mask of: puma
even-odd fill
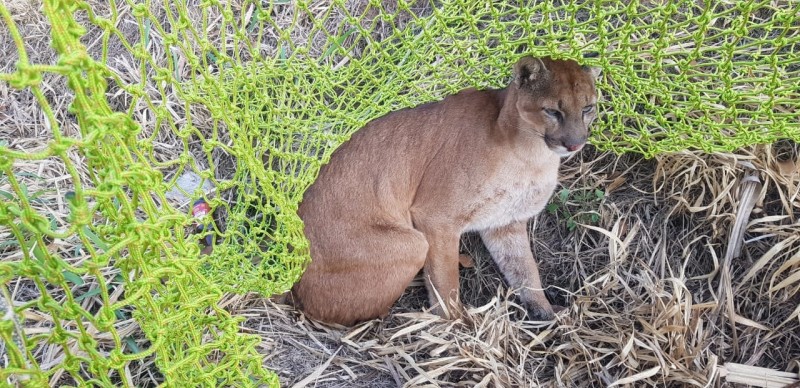
[[[525,56],[514,64],[514,80],[504,89],[481,90],[467,89],[436,102],[392,112],[369,123],[333,152],[329,162],[322,167],[315,182],[306,191],[298,209],[310,247],[311,261],[290,294],[294,304],[312,319],[346,326],[385,316],[416,275],[422,270],[433,312],[444,317],[456,318],[462,310],[459,298],[459,241],[464,232],[477,231],[512,289],[517,290],[530,318],[545,320],[554,318],[554,309],[545,296],[527,230],[527,222],[544,208],[557,184],[560,159],[581,150],[588,137],[588,128],[596,116],[596,82],[601,69],[581,65],[574,61]]]

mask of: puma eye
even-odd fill
[[[582,114],[587,114],[593,112],[595,108],[595,106],[593,105],[591,105],[584,107],[582,111],[584,113]]]
[[[560,111],[553,109],[544,108],[545,113],[555,119],[560,120],[562,117],[562,115]]]

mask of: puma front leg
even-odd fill
[[[527,222],[516,222],[505,226],[481,231],[480,235],[489,252],[511,288],[518,291],[520,298],[527,310],[529,319],[538,320],[550,320],[554,318],[554,309],[547,299],[543,290],[537,263],[533,256],[527,229]]]
[[[460,237],[458,233],[428,233],[423,230],[429,245],[428,252],[424,266],[424,279],[433,313],[445,318],[456,319],[461,315],[461,307],[459,295],[459,259],[458,245]]]

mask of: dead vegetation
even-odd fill
[[[270,339],[265,344],[266,364],[280,373],[284,385],[313,382],[315,386],[548,386],[726,386],[724,363],[738,363],[797,372],[800,349],[800,326],[796,274],[798,266],[798,222],[787,215],[800,205],[796,194],[784,200],[788,192],[796,193],[800,171],[785,176],[775,169],[773,148],[756,147],[733,154],[705,155],[684,153],[648,160],[587,150],[566,164],[563,187],[571,192],[566,207],[600,214],[599,220],[568,227],[567,219],[545,212],[533,224],[534,249],[553,300],[570,308],[553,323],[520,321],[521,312],[479,241],[473,235],[464,238],[464,250],[477,257],[476,268],[462,269],[462,291],[470,312],[463,321],[451,322],[426,314],[425,292],[421,280],[415,282],[388,318],[339,331],[307,320],[294,310],[256,298],[232,299],[230,309],[247,318],[245,327]],[[748,225],[739,256],[725,256],[731,243],[730,232],[738,224]],[[761,185],[751,201],[745,201],[742,180],[752,169]],[[589,204],[570,199],[583,190],[602,190],[603,199]],[[741,202],[754,204],[749,220],[736,219]]]
[[[279,374],[283,385],[338,387],[425,386],[727,386],[725,363],[737,363],[796,373],[800,370],[800,202],[800,166],[796,144],[789,141],[772,146],[753,146],[729,154],[675,153],[647,160],[632,154],[619,156],[590,149],[565,163],[563,180],[549,209],[532,224],[533,247],[552,300],[570,308],[554,322],[520,321],[520,310],[476,236],[465,236],[462,249],[476,257],[476,267],[462,269],[462,294],[470,312],[463,321],[446,321],[427,314],[422,283],[415,281],[387,319],[346,329],[332,328],[309,321],[296,311],[255,296],[229,296],[222,302],[234,315],[245,318],[241,331],[261,335],[265,365]],[[0,143],[14,150],[43,150],[52,136],[31,94],[0,83]],[[16,161],[13,171],[34,199],[34,207],[60,225],[66,225],[69,211],[64,195],[74,184],[58,160]],[[48,46],[49,30],[36,1],[15,1],[8,6],[23,33],[32,62],[51,63],[55,56]],[[184,148],[168,130],[155,128],[155,120],[147,106],[131,110],[148,134],[162,130],[155,138],[155,159],[163,161],[178,157]],[[67,134],[79,133],[67,110],[71,95],[61,79],[44,77],[46,96]],[[125,82],[138,83],[140,74],[130,54],[112,39],[109,67]],[[298,46],[309,44],[311,55],[323,53],[322,41],[331,37],[313,29],[313,18],[303,18],[292,32]],[[345,3],[380,38],[389,37],[394,24],[375,16],[376,10],[357,0]],[[36,299],[40,293],[32,283],[18,280],[3,299],[21,303]],[[0,73],[13,71],[15,51],[6,30],[0,27]],[[342,32],[342,14],[331,14],[324,1],[310,5],[309,14],[326,18],[326,30]],[[87,258],[75,241],[55,240],[50,248],[76,264]],[[139,386],[154,385],[162,379],[149,361],[130,367]],[[8,229],[0,228],[0,260],[18,260],[21,254]],[[59,347],[47,345],[35,350],[40,366],[54,369],[63,358]],[[53,320],[33,313],[25,317],[26,336],[50,330]],[[139,30],[124,2],[119,11],[128,16],[119,28],[130,42],[139,40]],[[135,321],[125,320],[117,329],[136,343],[144,342]],[[216,153],[213,162],[223,177],[234,167],[228,154]],[[123,90],[108,95],[115,107],[127,108],[131,100]],[[288,23],[296,17],[288,6],[274,9],[277,23]],[[197,127],[211,127],[208,112],[191,112]],[[85,43],[98,53],[98,33],[90,31]],[[72,292],[81,295],[100,279],[88,279]],[[151,52],[155,58],[165,58],[156,34]],[[199,139],[187,147],[204,163]],[[264,41],[270,56],[279,53],[266,31]],[[90,294],[80,301],[85,309],[101,301]],[[331,56],[336,66],[345,66],[348,56]],[[0,194],[10,191],[7,180],[0,178]],[[411,18],[406,14],[393,21],[398,28]],[[419,14],[431,10],[427,3],[413,10]],[[81,166],[81,156],[70,154],[76,166]],[[182,120],[185,113],[178,106],[175,120]],[[182,78],[191,76],[188,68],[180,67]],[[156,93],[156,85],[147,83],[149,93]],[[107,4],[91,2],[100,11]],[[101,343],[109,339],[95,333]],[[110,269],[107,281],[117,275]]]

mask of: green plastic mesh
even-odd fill
[[[130,369],[153,361],[161,382],[168,386],[223,386],[277,385],[277,377],[262,366],[257,337],[241,333],[238,320],[220,306],[225,292],[255,292],[267,296],[290,289],[309,259],[301,222],[295,213],[302,195],[332,151],[365,122],[392,110],[431,101],[466,87],[502,87],[508,83],[512,64],[522,53],[576,59],[602,68],[600,116],[590,142],[601,149],[652,155],[692,148],[714,153],[784,138],[800,140],[797,116],[800,105],[800,3],[792,1],[680,2],[544,1],[529,4],[458,0],[434,2],[328,1],[81,1],[45,0],[43,6],[57,59],[47,63],[30,62],[25,39],[6,5],[0,5],[5,26],[0,31],[13,37],[17,51],[1,59],[10,62],[0,80],[21,93],[29,93],[42,113],[45,139],[36,148],[8,139],[0,139],[0,241],[0,332],[4,354],[0,376],[3,383],[21,382],[31,385],[135,385]],[[45,196],[27,189],[33,182],[62,195],[54,186],[17,172],[20,166],[48,162],[60,166],[74,195],[64,197],[67,218],[54,217]],[[214,250],[201,256],[198,236],[187,233],[192,224],[188,204],[203,197],[214,209]],[[187,171],[213,183],[213,189],[184,192],[185,201],[170,200],[167,195]],[[48,83],[61,81],[70,97],[68,107],[57,103]],[[56,352],[58,362],[43,363],[44,356]],[[142,336],[131,334],[131,321],[141,328]]]

